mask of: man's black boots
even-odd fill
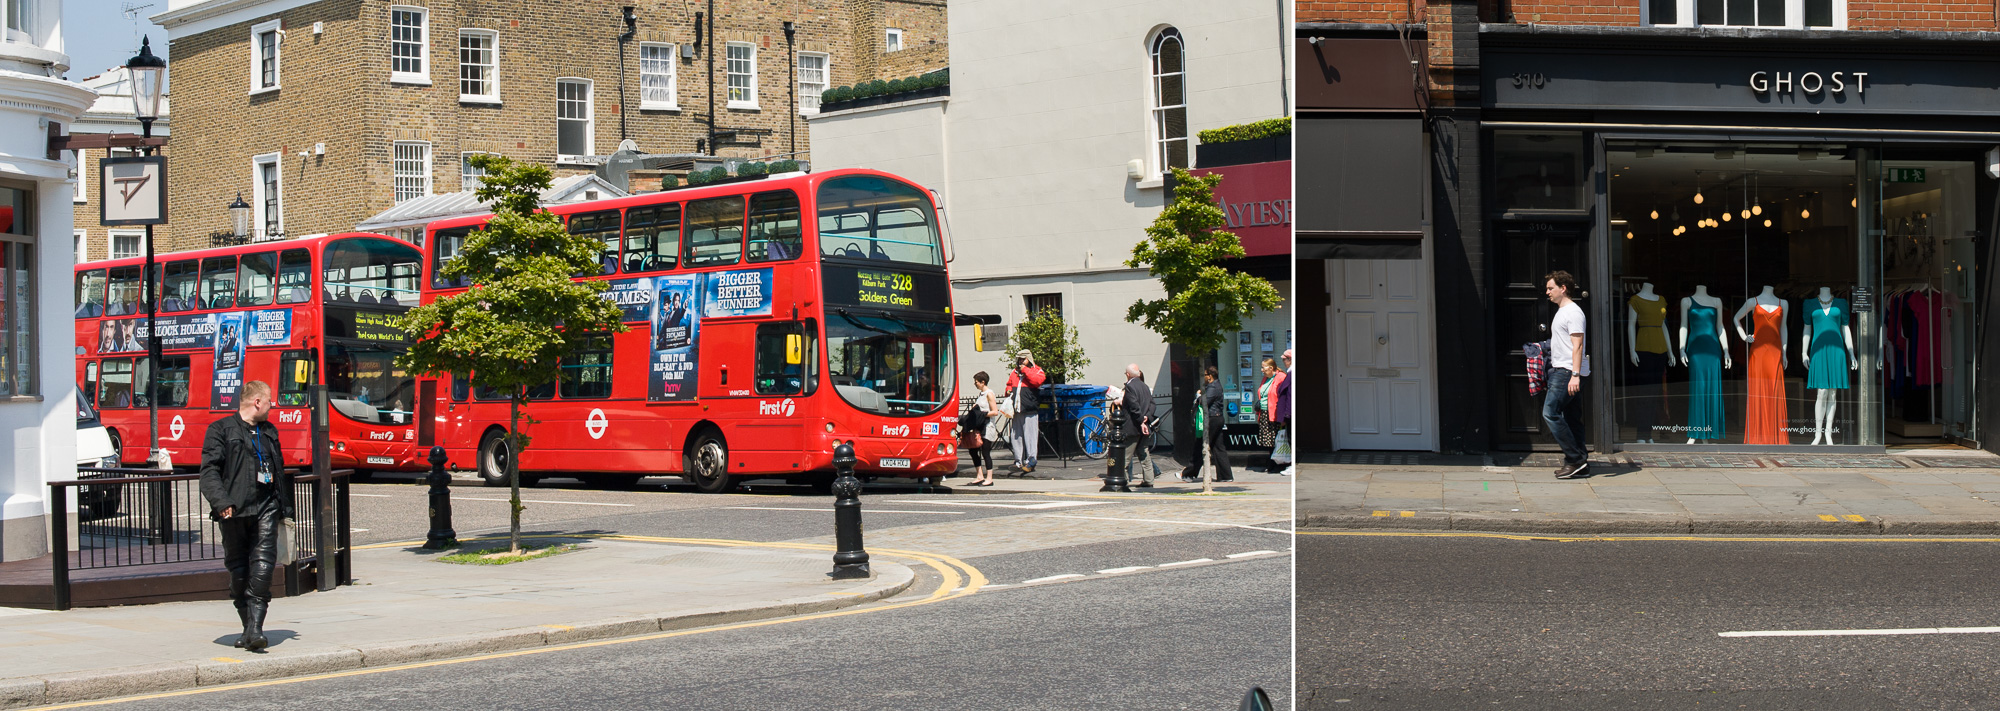
[[[237,608],[242,626],[242,632],[232,646],[238,648],[245,648],[246,644],[251,632],[251,622],[249,612],[247,606],[239,606]]]
[[[259,652],[268,647],[269,643],[263,632],[263,625],[269,602],[252,599],[248,604],[246,615],[246,630],[242,639],[244,649],[253,652]]]

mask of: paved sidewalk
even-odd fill
[[[0,708],[13,708],[413,662],[810,613],[846,607],[899,594],[916,580],[913,569],[878,556],[870,562],[876,578],[865,581],[830,581],[831,553],[757,543],[740,547],[586,538],[578,551],[505,566],[453,565],[434,561],[435,553],[396,546],[355,551],[356,585],[274,600],[265,628],[274,645],[261,655],[231,647],[241,627],[228,602],[190,602],[57,612],[0,610]]]
[[[1378,453],[1343,453],[1298,466],[1297,519],[1301,528],[1398,528],[1570,534],[1605,533],[1919,534],[2000,534],[2000,458],[1980,453],[1899,452],[1892,455],[1847,456],[1626,454],[1593,457],[1589,479],[1565,481],[1552,477],[1559,455],[1537,455],[1507,459]]]

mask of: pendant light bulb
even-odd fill
[[[1634,233],[1629,231],[1628,231],[1626,235],[1626,239],[1630,240],[1634,238]]]
[[[1800,214],[1802,219],[1809,219],[1811,214],[1809,209],[1802,209]]]
[[[1762,212],[1761,204],[1753,205],[1751,209],[1750,208],[1750,213],[1754,215],[1761,215],[1763,211]]]
[[[1765,219],[1763,222],[1763,226],[1768,228],[1772,226],[1772,221],[1769,219]]]
[[[1659,219],[1660,216],[1656,208],[1650,212],[1650,218],[1655,220]]]
[[[1748,220],[1751,216],[1751,210],[1745,209],[1740,212],[1742,218]]]
[[[1695,204],[1702,204],[1705,200],[1703,195],[1698,191],[1694,197],[1693,200]]]
[[[1722,214],[1722,221],[1727,222],[1732,219],[1732,215],[1726,212]]]
[[[1850,207],[1858,207],[1858,198],[1850,198]]]

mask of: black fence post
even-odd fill
[[[171,505],[171,496],[172,482],[155,482],[147,484],[149,536],[155,544],[165,545],[173,543],[173,529],[174,518]]]
[[[835,515],[837,551],[833,557],[835,567],[829,575],[834,579],[865,579],[870,577],[869,556],[863,546],[863,533],[860,501],[861,483],[852,475],[857,460],[851,443],[841,442],[835,449],[833,461],[838,473],[833,485],[834,492],[837,498],[834,504]]]
[[[336,560],[338,567],[338,573],[336,577],[336,585],[351,585],[353,581],[351,563],[351,509],[349,503],[350,499],[351,475],[341,477],[336,486],[337,533],[338,549]]]
[[[434,551],[459,545],[452,523],[452,509],[450,501],[449,476],[445,470],[447,456],[442,446],[433,446],[428,454],[432,469],[427,477],[429,505],[430,528],[424,548]]]
[[[314,406],[311,436],[314,450],[313,473],[315,477],[315,496],[313,518],[317,540],[315,563],[318,590],[324,592],[332,590],[336,583],[332,556],[337,543],[336,531],[332,528],[336,525],[333,497],[329,443],[330,433],[329,408],[325,385],[312,385],[311,400]]]
[[[69,537],[68,494],[65,486],[58,484],[50,484],[52,509],[51,518],[53,606],[55,610],[67,610],[71,608],[69,564]]]
[[[1121,408],[1118,403],[1107,403],[1104,425],[1108,450],[1106,458],[1108,469],[1104,484],[1100,491],[1112,491],[1131,492],[1127,475],[1125,451],[1123,439]]]

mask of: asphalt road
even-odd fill
[[[2000,634],[1853,636],[1719,637],[1722,632],[1981,627],[2000,625],[2000,542],[1906,542],[1893,539],[1793,541],[1530,541],[1465,537],[1300,535],[1298,543],[1298,687],[1303,709],[1776,709],[2000,709]]]
[[[930,604],[762,626],[600,646],[116,704],[135,709],[312,707],[410,709],[674,708],[679,709],[1173,709],[1234,710],[1248,687],[1262,685],[1288,710],[1291,672],[1291,558],[1281,554],[1229,560],[1226,552],[1288,548],[1288,536],[1239,528],[1061,547],[968,559],[1002,585],[972,595]],[[1212,563],[1103,574],[1097,566],[1186,559],[1215,557]],[[1022,581],[1066,572],[1086,577],[1022,585]]]

